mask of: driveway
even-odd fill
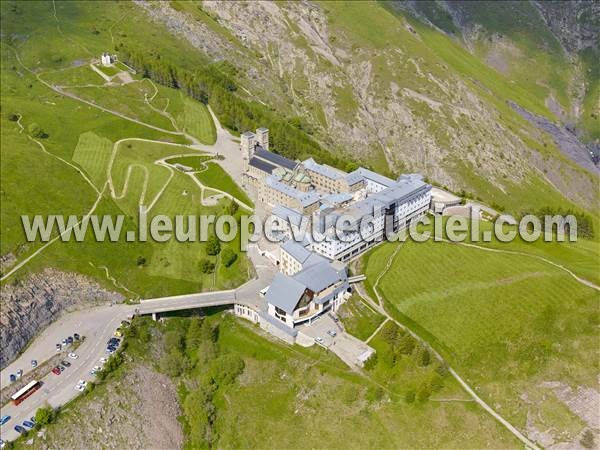
[[[334,353],[348,365],[353,368],[362,366],[359,357],[374,352],[374,350],[366,344],[353,336],[345,332],[339,324],[328,314],[324,314],[310,325],[302,325],[298,327],[299,331],[313,339],[319,337],[323,339],[323,344],[318,344]],[[336,335],[335,337],[330,336],[327,332],[331,330],[335,331]]]

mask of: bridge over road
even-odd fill
[[[236,290],[226,290],[222,291],[209,292],[151,299],[142,301],[136,308],[136,314],[144,315],[153,314],[190,309],[216,306],[231,305],[236,302]]]

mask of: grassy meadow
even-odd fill
[[[575,439],[585,424],[567,407],[553,409],[548,407],[550,401],[561,404],[548,388],[543,387],[543,382],[558,381],[574,387],[593,387],[597,381],[599,353],[597,345],[600,303],[597,291],[581,284],[565,272],[545,262],[527,256],[495,253],[444,242],[430,241],[423,243],[385,244],[372,250],[363,262],[370,284],[375,281],[398,246],[403,245],[394,258],[391,268],[381,279],[377,288],[384,299],[386,308],[396,319],[408,326],[437,349],[480,395],[500,413],[520,429],[524,429],[530,416],[535,416],[535,425],[541,429],[552,427],[562,433],[562,438]],[[532,252],[553,256],[569,252],[559,246],[551,251],[539,246]],[[505,244],[504,249],[524,250],[525,244],[518,243],[513,246]],[[586,251],[578,248],[572,255],[579,259]],[[593,265],[593,259],[586,264]]]

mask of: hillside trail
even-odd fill
[[[537,259],[553,266],[567,273],[577,281],[582,284],[595,290],[600,291],[600,286],[575,274],[573,271],[562,265],[554,262],[544,257],[530,253],[512,250],[506,250],[486,247],[464,242],[454,242],[444,239],[443,242],[459,245],[484,251],[514,255],[519,256],[523,256]]]
[[[498,413],[482,399],[476,393],[466,382],[444,359],[428,342],[407,326],[401,323],[389,314],[383,305],[385,305],[384,298],[378,291],[378,286],[381,279],[390,269],[397,254],[402,246],[398,244],[398,248],[389,259],[384,269],[378,276],[376,281],[373,285],[373,291],[377,297],[377,301],[373,300],[366,292],[362,282],[355,285],[358,295],[371,305],[377,311],[386,317],[386,321],[392,321],[402,329],[406,331],[414,338],[422,344],[443,364],[448,368],[448,371],[452,376],[471,397],[479,405],[495,419],[512,433],[518,439],[530,449],[539,450],[539,447],[532,442],[507,420]]]

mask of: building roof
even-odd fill
[[[345,279],[339,272],[332,267],[330,263],[326,261],[323,261],[304,268],[299,272],[293,275],[293,279],[314,292],[317,293],[336,283]]]
[[[317,193],[313,191],[305,192],[299,190],[293,187],[279,181],[275,176],[271,175],[265,179],[265,183],[269,186],[278,191],[299,201],[303,207],[309,206],[319,201],[320,197]]]
[[[258,132],[268,132],[268,128],[264,127],[261,127],[256,130]]]
[[[267,302],[283,310],[288,314],[293,314],[293,312],[300,299],[305,292],[306,286],[292,277],[285,276],[285,275],[279,272],[275,276],[265,296]]]
[[[364,180],[364,177],[357,171],[356,171],[349,173],[346,177],[346,181],[349,186],[352,186]]]
[[[276,168],[277,167],[267,162],[257,158],[253,157],[249,160],[249,165],[255,167],[260,170],[269,174],[273,173],[273,172]]]
[[[287,169],[292,170],[297,166],[296,162],[278,154],[266,150],[260,146],[256,146],[254,153],[255,156],[270,162],[275,165],[287,168]]]
[[[309,257],[312,252],[311,252],[304,247],[293,240],[289,239],[282,243],[280,247],[281,250],[284,251],[301,264],[303,264]]]
[[[305,247],[302,243],[297,242],[291,239],[289,239],[282,244],[280,248],[301,264],[303,268],[316,264],[329,261],[326,258],[307,249]]]
[[[337,180],[345,177],[347,175],[343,172],[328,166],[317,163],[312,157],[302,162],[305,168],[328,178],[332,180]]]
[[[289,208],[283,205],[279,205],[274,206],[272,210],[272,214],[288,222],[293,225],[300,227],[303,215],[301,213],[291,208]]]
[[[396,181],[377,173],[367,169],[360,167],[350,174],[347,178],[351,176],[353,177],[360,177],[369,180],[386,187],[390,187],[396,183]],[[351,183],[348,181],[349,185]]]
[[[249,137],[247,138],[254,137],[255,137],[255,134],[254,133],[250,131],[245,131],[247,132],[242,133],[242,136]]]

